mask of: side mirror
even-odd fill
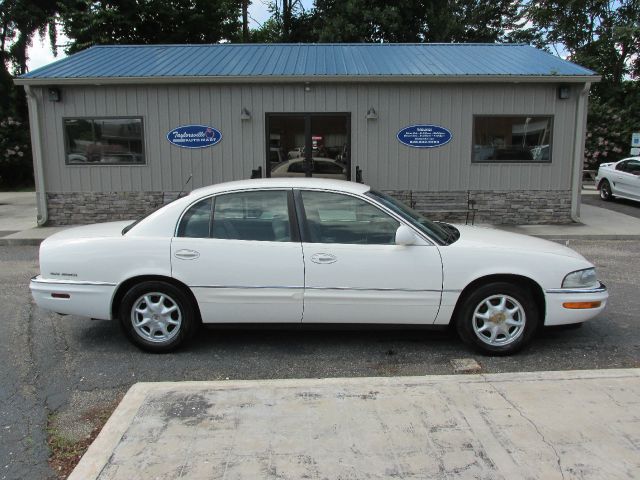
[[[401,225],[396,231],[395,240],[396,245],[401,245],[405,246],[414,245],[416,242],[416,236],[412,229],[405,225]]]

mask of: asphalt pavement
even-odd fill
[[[610,201],[605,201],[600,199],[599,195],[589,194],[583,194],[581,200],[583,204],[590,205],[606,209],[606,210],[624,214],[637,218],[640,218],[640,202],[623,199],[614,199]]]
[[[603,315],[578,329],[557,328],[544,330],[529,349],[516,356],[503,358],[482,357],[469,350],[448,331],[429,331],[417,329],[369,330],[307,330],[298,328],[250,330],[244,329],[205,329],[180,352],[168,355],[152,355],[141,352],[127,342],[116,322],[93,321],[70,316],[63,317],[41,311],[33,305],[28,289],[28,279],[37,272],[37,247],[21,246],[0,247],[0,297],[3,308],[3,333],[0,337],[0,449],[0,479],[43,478],[53,473],[48,468],[45,426],[48,416],[52,414],[60,434],[76,439],[88,433],[83,423],[90,411],[113,402],[136,382],[201,380],[399,376],[453,373],[452,360],[475,357],[484,373],[640,367],[640,332],[637,313],[640,309],[639,283],[640,241],[599,241],[575,240],[568,243],[596,264],[601,278],[610,288],[610,303]]]

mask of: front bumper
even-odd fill
[[[44,279],[39,275],[32,278],[30,284],[30,289],[35,302],[40,308],[62,314],[67,314],[99,319],[111,319],[111,301],[117,285],[103,282],[98,282],[67,280]]]
[[[580,323],[592,319],[605,309],[609,295],[606,286],[600,282],[598,287],[583,289],[572,288],[550,289],[545,291],[546,303],[546,311],[545,326],[551,326]],[[565,308],[562,304],[569,303],[578,303],[581,302],[600,302],[599,306],[594,308],[576,309]]]

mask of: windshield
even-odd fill
[[[392,210],[406,219],[409,223],[417,228],[441,245],[445,245],[451,242],[452,236],[446,227],[449,225],[445,224],[439,224],[429,220],[419,213],[403,203],[388,195],[371,189],[366,195],[370,196],[386,207]]]

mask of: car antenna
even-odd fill
[[[179,193],[177,198],[181,198],[182,195],[187,185],[188,185],[192,178],[192,174],[191,172],[188,178],[183,187]]]

